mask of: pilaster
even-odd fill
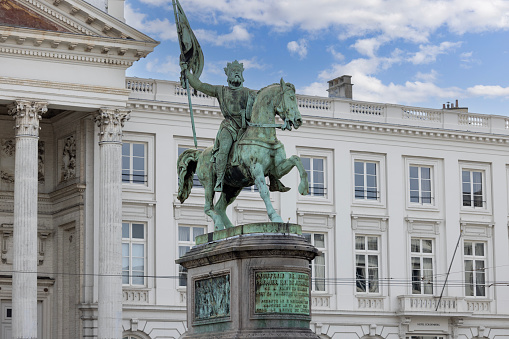
[[[99,110],[95,120],[99,128],[100,162],[100,181],[99,240],[99,274],[98,283],[99,287],[98,302],[98,339],[121,339],[122,331],[121,323],[122,317],[122,271],[121,236],[122,208],[121,165],[122,129],[124,124],[129,118],[129,110],[104,108]]]
[[[38,166],[38,152],[39,122],[43,115],[47,110],[47,103],[22,99],[16,101],[9,106],[9,114],[15,118],[16,141],[15,162],[14,195],[13,257],[13,273],[12,300],[13,310],[12,337],[16,339],[30,339],[37,338],[37,266],[38,262],[37,241],[38,236],[37,229]]]

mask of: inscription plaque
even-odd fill
[[[309,274],[297,272],[269,272],[255,272],[255,314],[262,314],[275,313],[282,314],[295,314],[310,315],[309,294]]]
[[[194,316],[195,320],[211,320],[219,318],[228,317],[230,314],[230,274],[219,276],[199,280],[195,280],[195,309]]]

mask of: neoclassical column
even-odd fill
[[[122,258],[121,249],[122,197],[121,167],[122,153],[122,128],[125,121],[129,119],[129,111],[124,109],[109,109],[103,108],[95,118],[100,130],[99,136],[100,160],[100,190],[99,197],[100,201],[99,214],[99,247],[98,310],[98,339],[121,339],[122,331],[121,323],[122,317],[122,271],[121,262]]]
[[[27,100],[16,100],[9,108],[9,114],[13,116],[15,120],[16,141],[15,160],[14,205],[13,244],[13,269],[12,302],[13,308],[12,337],[16,339],[28,339],[37,338],[37,210],[38,188],[38,154],[39,124],[41,117],[47,110],[47,103]]]

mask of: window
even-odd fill
[[[482,296],[486,296],[486,275],[485,271],[486,267],[486,258],[485,243],[481,242],[465,241],[464,244],[464,254],[465,276],[465,296],[474,296],[478,297]]]
[[[412,294],[433,294],[433,262],[434,256],[433,243],[433,239],[427,239],[411,238],[411,264],[412,286]]]
[[[302,162],[305,169],[308,175],[309,187],[309,195],[316,196],[325,197],[326,188],[325,183],[325,159],[321,158],[307,157],[301,157]]]
[[[379,267],[380,259],[379,236],[371,236],[357,235],[355,238],[355,258],[356,264],[355,268],[356,272],[356,291],[359,293],[379,293]]]
[[[129,142],[124,142],[122,145],[122,183],[141,184],[147,184],[147,155],[147,143]]]
[[[193,177],[193,187],[196,187],[203,188],[203,186],[199,180],[197,174],[195,173]],[[185,150],[190,149],[190,147],[186,147],[180,146],[178,148],[178,156],[180,156]],[[198,150],[203,150],[203,148],[198,148]]]
[[[204,234],[207,228],[203,226],[178,226],[178,252],[179,257],[183,256],[186,253],[194,246],[196,245],[195,240],[196,236]],[[180,265],[179,266],[179,286],[183,287],[187,287],[187,269]]]
[[[470,170],[462,169],[462,198],[463,206],[476,207],[485,207],[485,203],[483,185],[483,171],[475,170]]]
[[[376,162],[360,161],[354,161],[355,191],[355,199],[366,200],[373,200],[375,201],[379,199],[379,192],[377,176],[378,176],[377,164]]]
[[[443,336],[425,335],[418,335],[416,336],[407,336],[406,339],[445,339],[445,337]]]
[[[305,233],[301,234],[306,238],[306,240],[318,249],[321,253],[321,255],[315,257],[315,258],[310,265],[310,268],[312,272],[312,291],[325,291],[326,265],[326,253],[325,238],[325,234],[321,233]]]
[[[420,166],[410,165],[409,168],[410,198],[410,202],[425,205],[429,205],[433,203],[432,190],[432,167],[426,166]]]
[[[145,278],[146,238],[145,224],[141,223],[122,222],[122,283],[125,285],[136,285],[141,286],[145,285]]]

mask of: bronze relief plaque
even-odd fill
[[[194,299],[194,321],[207,320],[211,320],[218,319],[230,316],[230,274],[197,280],[194,281]]]
[[[310,315],[309,292],[310,284],[309,274],[300,272],[277,272],[259,271],[255,273],[255,314],[287,314]]]

